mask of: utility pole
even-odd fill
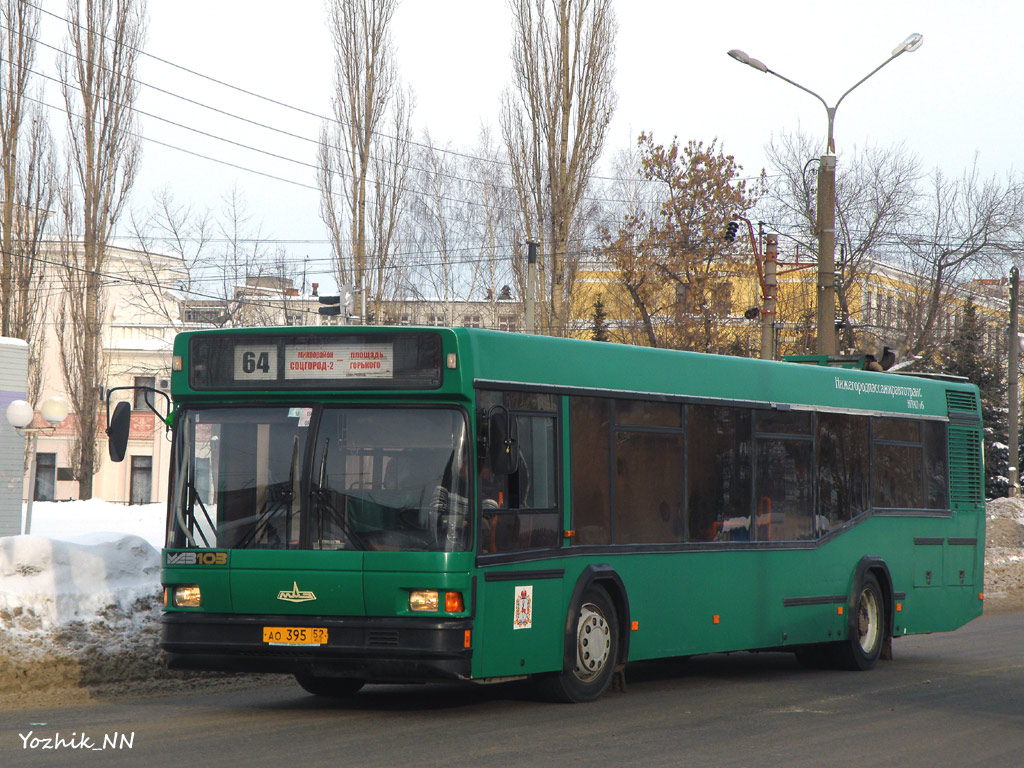
[[[526,332],[530,334],[535,334],[536,330],[535,325],[535,299],[536,283],[537,255],[538,243],[534,242],[528,242],[528,265],[526,289],[525,310],[526,316],[525,320]]]
[[[1007,381],[1009,458],[1008,462],[1009,496],[1020,497],[1019,480],[1019,448],[1018,441],[1019,419],[1019,364],[1020,342],[1018,331],[1019,304],[1018,300],[1019,286],[1019,270],[1015,265],[1010,272],[1010,322],[1008,338],[1008,374]]]
[[[775,322],[777,303],[777,278],[778,234],[768,233],[765,238],[764,275],[764,286],[763,307],[761,315],[762,324],[761,333],[761,359],[774,360],[775,352]]]
[[[837,355],[835,328],[835,224],[836,219],[835,184],[836,156],[832,154],[821,155],[819,167],[817,198],[817,222],[819,245],[817,287],[817,341],[816,348],[818,355]]]

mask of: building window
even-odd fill
[[[472,328],[481,328],[481,316],[477,315],[475,316],[467,315],[463,317],[463,327]]]
[[[130,494],[130,504],[143,504],[150,503],[152,499],[152,456],[131,456]]]
[[[38,501],[53,501],[55,497],[56,465],[56,453],[36,453],[36,473],[33,500]]]
[[[432,315],[428,315],[428,316],[426,325],[434,327],[443,327],[445,324],[445,320],[443,315]]]
[[[133,410],[148,410],[154,401],[153,397],[153,393],[145,390],[135,389],[133,392]],[[155,377],[149,376],[136,376],[134,379],[134,386],[141,387],[155,388]]]
[[[513,315],[500,315],[498,318],[499,330],[512,332],[516,332],[518,329],[517,318]]]

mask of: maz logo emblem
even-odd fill
[[[293,586],[292,590],[283,590],[278,593],[277,599],[292,602],[303,602],[315,600],[316,596],[312,591],[306,590],[300,590],[297,585],[297,582],[293,582]]]

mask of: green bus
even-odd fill
[[[160,640],[173,668],[291,673],[309,693],[344,697],[373,682],[460,680],[487,682],[530,678],[547,697],[567,701],[593,701],[627,661],[741,650],[792,651],[802,663],[869,670],[903,635],[951,630],[982,614],[984,539],[982,431],[978,390],[964,382],[460,328],[311,327],[187,332],[175,338],[172,381],[173,454],[162,578],[165,598]],[[127,430],[117,412],[110,425],[111,451],[123,455]]]

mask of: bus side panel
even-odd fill
[[[566,573],[566,578],[539,578],[527,571],[521,574],[505,573],[484,570],[478,573],[477,608],[473,634],[473,678],[482,678],[511,676],[560,670],[562,665],[568,599],[565,594],[566,590],[571,592],[573,580]]]
[[[528,570],[510,580],[486,581],[482,574],[474,643],[474,677],[490,677],[558,670],[563,657],[565,624],[571,607],[569,603],[576,580],[587,565],[605,565],[620,575],[630,607],[629,659],[633,661],[671,656],[793,646],[844,640],[848,637],[850,598],[858,565],[865,556],[883,563],[892,581],[893,635],[947,631],[959,627],[982,614],[981,575],[984,541],[983,512],[962,510],[949,517],[878,515],[865,518],[831,540],[804,548],[729,550],[580,556],[544,561],[545,568],[564,572],[564,578],[536,579]],[[524,587],[533,605],[530,626],[514,626]],[[932,571],[931,583],[921,583],[924,571]]]
[[[660,565],[652,568],[644,556],[617,559],[616,565],[631,595],[631,620],[637,624],[630,638],[630,660],[780,646],[834,640],[842,625],[832,604],[810,601],[787,607],[784,602],[789,597],[807,597],[805,574],[816,554],[811,551],[721,551],[661,555]],[[821,569],[815,581],[822,594],[834,594],[839,582]]]

